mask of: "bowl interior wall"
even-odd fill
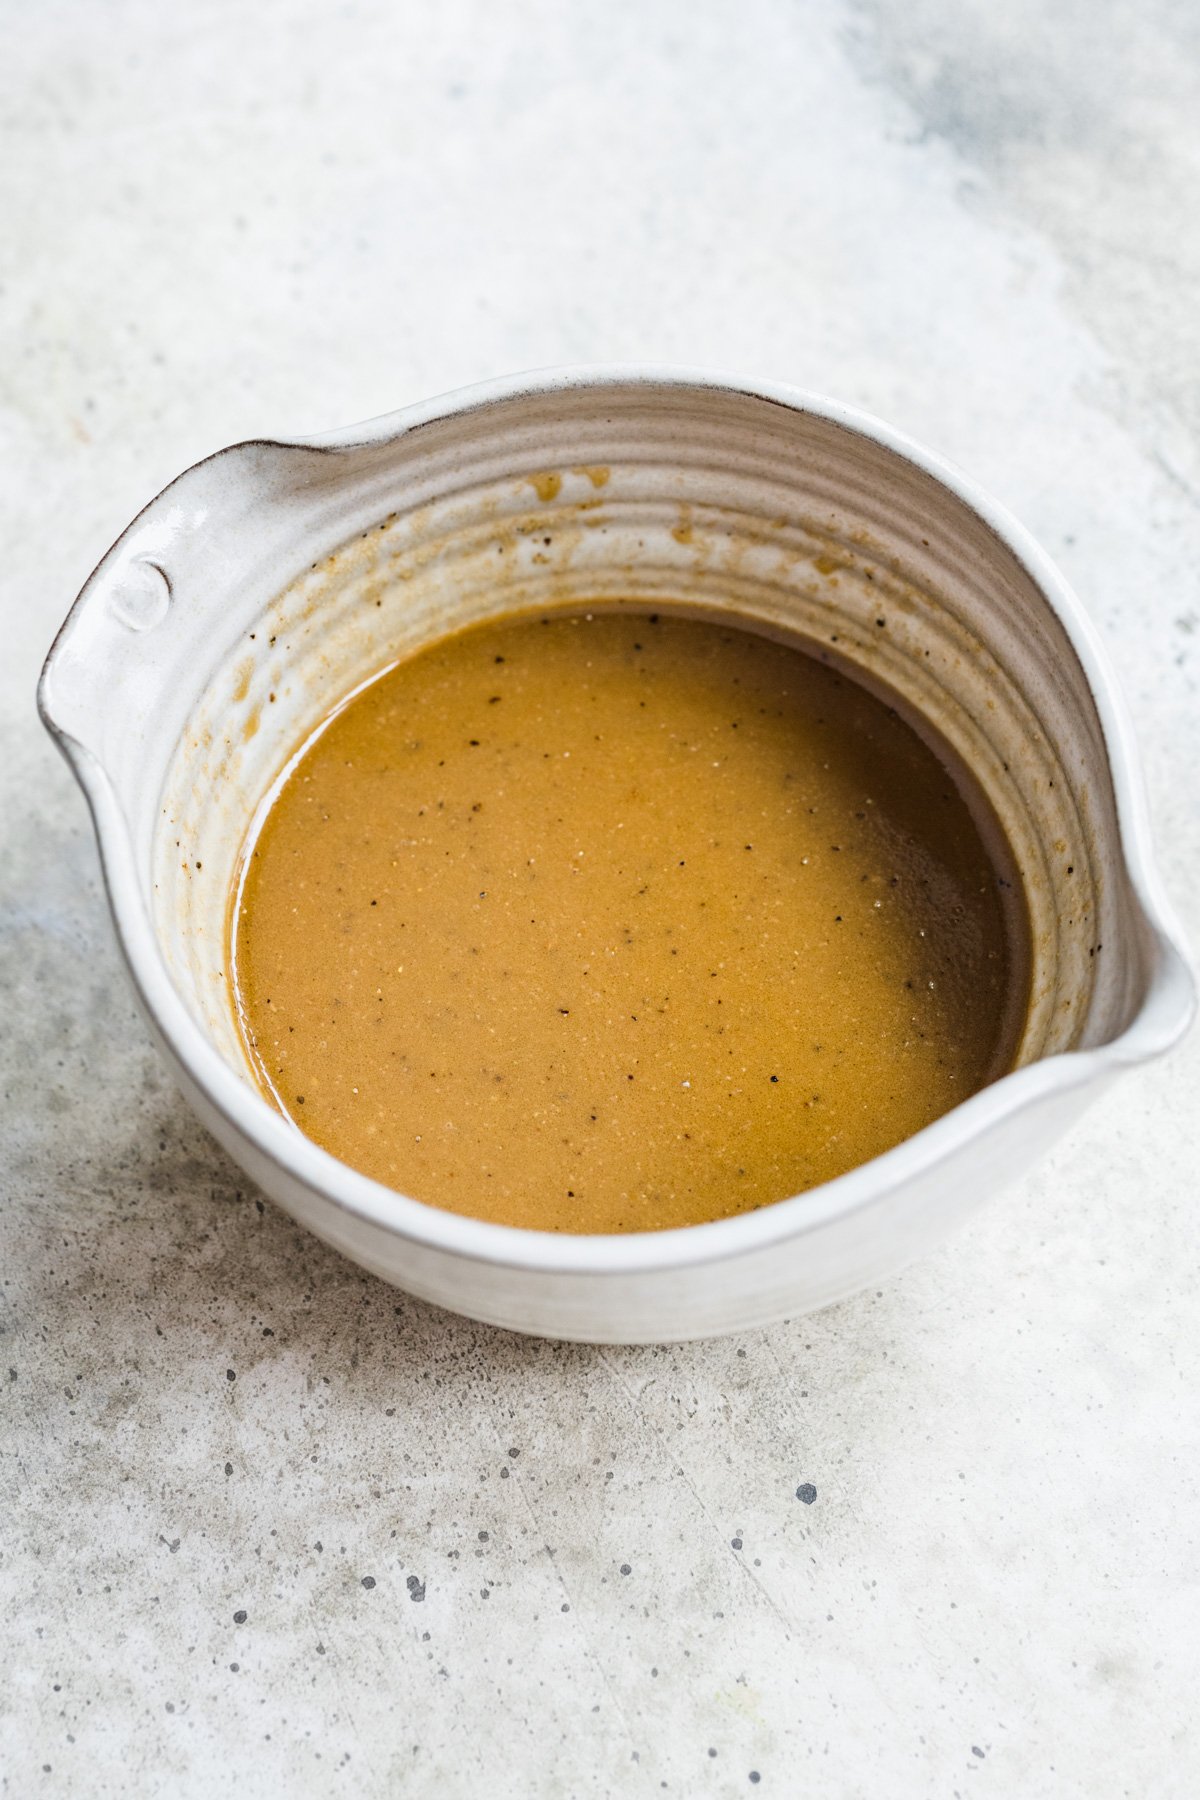
[[[115,564],[96,577],[114,590],[100,626],[123,736],[108,760],[129,820],[159,943],[179,992],[230,1065],[249,1078],[230,1006],[226,966],[228,901],[247,827],[291,753],[330,708],[384,666],[446,631],[497,614],[594,600],[738,615],[759,628],[793,635],[892,692],[940,732],[977,775],[1017,855],[1032,919],[1033,995],[1018,1062],[1102,1043],[1121,1032],[1148,980],[1135,906],[1125,877],[1106,750],[1087,682],[1066,634],[1029,573],[993,530],[941,483],[893,451],[820,415],[721,390],[632,386],[521,395],[442,418],[379,444],[323,450],[251,445],[213,459],[175,484],[176,524],[155,549],[155,507]],[[139,630],[136,658],[120,593],[149,558],[165,572],[171,600],[162,620]]]

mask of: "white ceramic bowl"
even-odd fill
[[[447,1308],[519,1330],[589,1341],[667,1341],[754,1327],[843,1297],[920,1253],[1043,1150],[1122,1069],[1165,1051],[1184,1033],[1195,1001],[1186,955],[1155,875],[1131,728],[1088,618],[1058,572],[1020,526],[962,476],[876,421],[805,393],[675,370],[562,371],[495,382],[315,440],[238,444],[189,469],[139,515],[86,583],[47,660],[39,692],[42,716],[72,765],[92,808],[116,930],[142,1007],[193,1107],[250,1176],[298,1220],[371,1271]],[[586,1237],[519,1231],[440,1211],[384,1188],[320,1150],[266,1103],[253,1084],[231,1013],[224,968],[229,890],[246,827],[291,750],[333,703],[399,652],[467,621],[521,607],[609,597],[717,608],[788,630],[901,694],[936,725],[976,772],[1010,835],[1029,892],[1034,942],[1033,1002],[1014,1071],[888,1153],[819,1188],[745,1216],[665,1233]]]

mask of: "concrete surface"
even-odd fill
[[[0,933],[4,1348],[0,1787],[5,1795],[872,1796],[1185,1796],[1199,1791],[1197,1080],[1200,1044],[1124,1085],[1038,1173],[886,1290],[758,1337],[680,1349],[601,1352],[523,1341],[436,1314],[356,1272],[258,1200],[171,1091],[132,1009],[110,937],[84,805],[34,720],[32,686],[50,636],[91,564],[141,503],[190,460],[241,435],[323,429],[495,371],[564,360],[659,356],[795,380],[872,408],[958,460],[1016,509],[1066,567],[1117,655],[1141,731],[1167,882],[1197,941],[1200,564],[1200,117],[1195,6],[938,0],[575,7],[546,4],[62,4],[6,10],[0,76],[3,826]]]

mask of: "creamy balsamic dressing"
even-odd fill
[[[727,623],[600,609],[486,623],[435,643],[368,685],[317,734],[282,785],[251,847],[231,919],[239,1020],[266,1091],[306,1134],[344,1161],[421,1201],[494,1221],[561,1232],[624,1232],[688,1225],[758,1208],[843,1173],[906,1138],[1010,1067],[1029,986],[1027,930],[1011,857],[972,779],[943,761],[886,702],[806,652]]]

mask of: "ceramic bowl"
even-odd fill
[[[142,1008],[192,1106],[245,1172],[299,1221],[375,1274],[452,1310],[522,1331],[597,1342],[667,1341],[741,1330],[824,1305],[880,1279],[925,1249],[1039,1155],[1122,1070],[1166,1051],[1187,1028],[1194,992],[1186,956],[1155,874],[1131,730],[1109,667],[1080,603],[1026,531],[962,475],[875,420],[804,392],[683,372],[639,368],[559,372],[494,382],[318,439],[237,444],[188,469],[137,517],[88,580],[51,651],[40,682],[40,708],[91,804],[116,931]],[[232,1014],[226,976],[228,896],[248,824],[290,753],[330,706],[383,664],[449,628],[519,608],[612,596],[716,610],[790,632],[899,694],[938,728],[976,773],[1007,831],[1023,874],[1033,923],[1033,998],[1014,1070],[896,1148],[823,1186],[749,1214],[685,1229],[613,1237],[530,1233],[440,1211],[385,1188],[327,1155],[268,1105],[253,1083]]]

